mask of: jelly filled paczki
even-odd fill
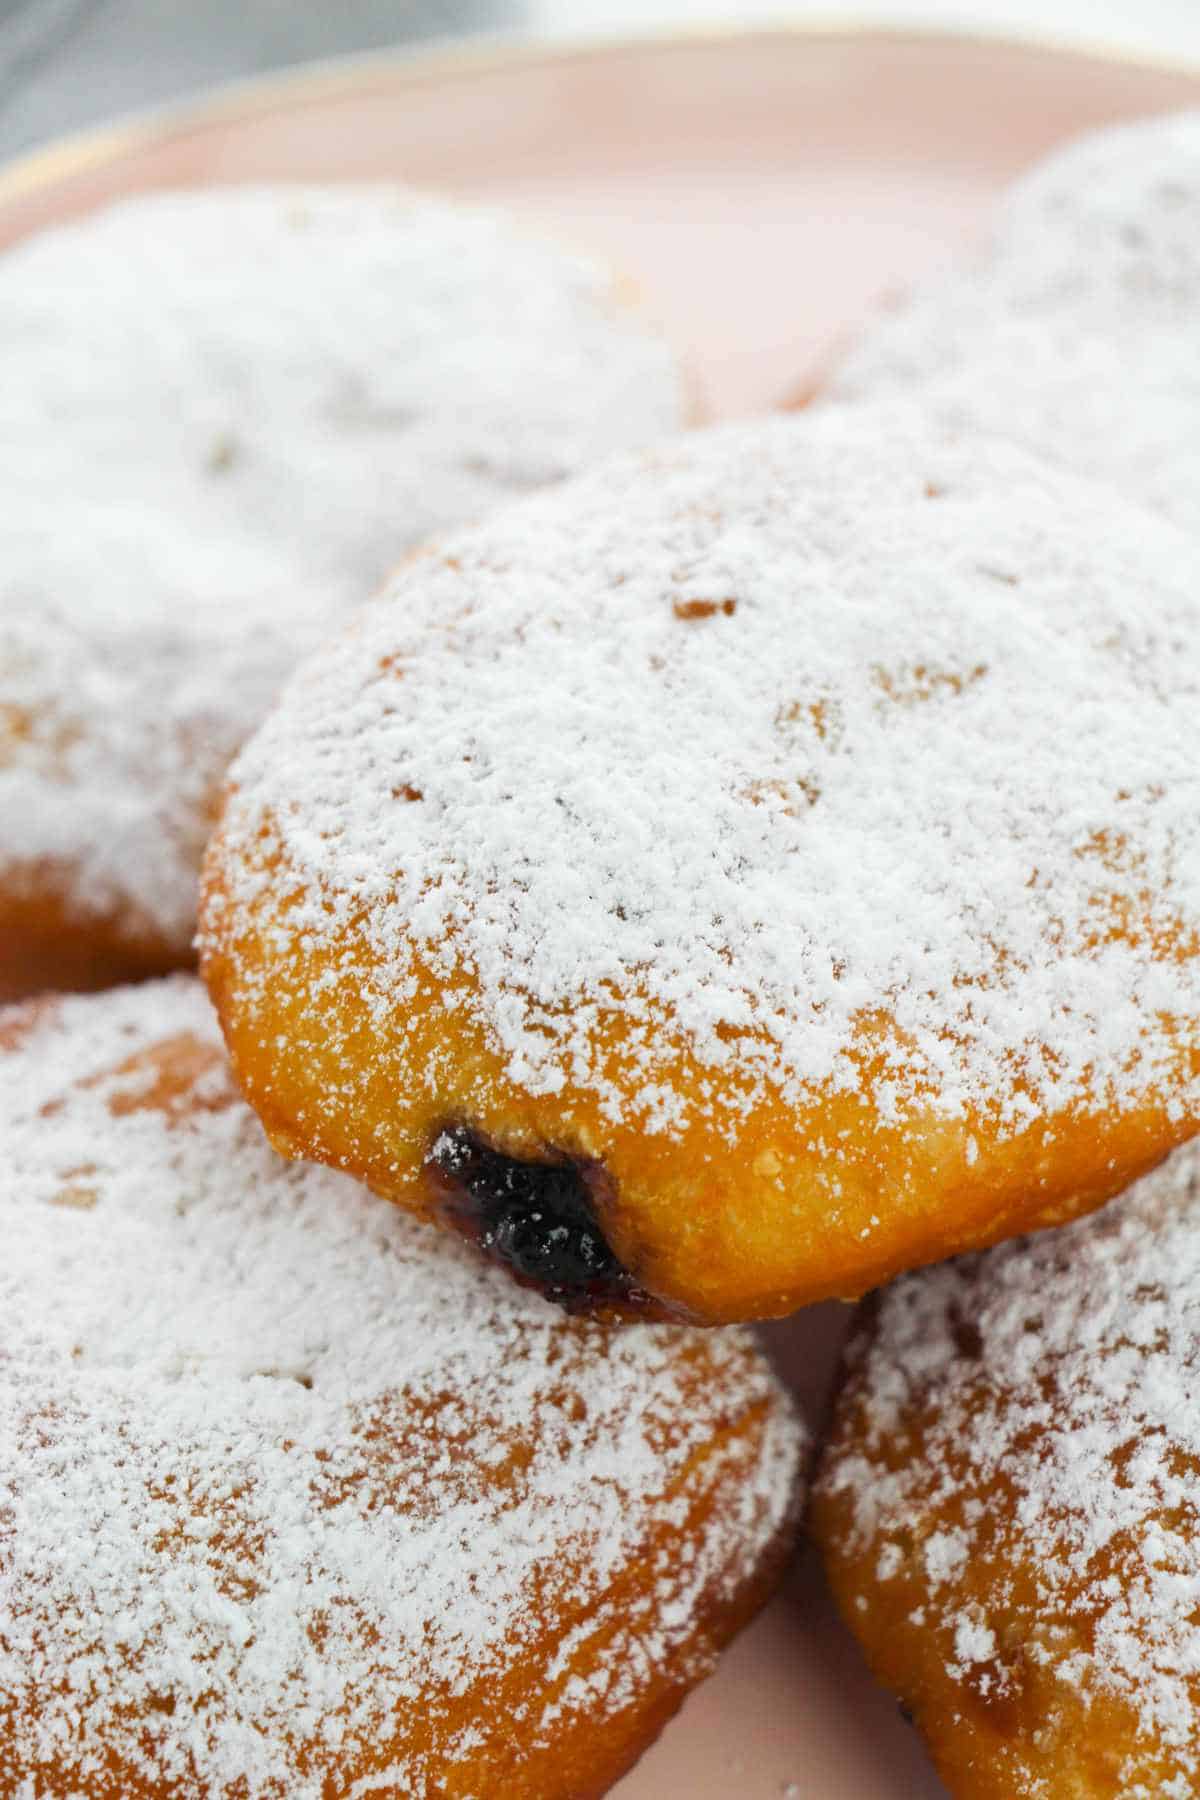
[[[429,536],[685,422],[684,380],[674,355],[606,265],[520,229],[502,215],[391,187],[283,185],[141,195],[11,247],[0,258],[0,338],[19,347],[5,367],[0,480],[0,998],[46,986],[91,986],[188,963],[193,956],[197,871],[226,766],[300,656],[371,595],[399,557]]]
[[[781,1573],[795,1522],[803,1433],[781,1388],[747,1334],[652,1326],[636,1331],[566,1317],[457,1243],[329,1170],[283,1163],[233,1086],[214,1018],[198,981],[183,978],[0,1011],[0,1318],[0,1593],[0,1794],[51,1800],[352,1800],[385,1793],[420,1800],[594,1800],[630,1765]]]
[[[1189,1135],[1200,1112],[1200,789],[1193,749],[1200,667],[1193,540],[1115,495],[996,440],[959,438],[894,409],[860,407],[699,433],[506,509],[413,562],[348,634],[301,670],[236,765],[207,863],[203,961],[241,1083],[279,1149],[346,1168],[397,1201],[471,1235],[511,1270],[574,1305],[714,1321],[782,1313],[820,1296],[856,1294],[905,1268],[1097,1206]]]
[[[864,1303],[816,1487],[812,1521],[837,1597],[877,1676],[900,1696],[957,1800],[1188,1800],[1200,1790],[1200,1537],[1200,1432],[1195,1397],[1200,1366],[1200,1147],[1192,1143],[1094,1217],[908,1277]]]

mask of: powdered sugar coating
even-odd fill
[[[914,1634],[947,1650],[947,1672],[968,1718],[982,1698],[1016,1705],[1028,1675],[1084,1708],[1108,1699],[1129,1708],[1125,1767],[1103,1763],[1110,1783],[1095,1790],[1132,1796],[1191,1795],[1200,1783],[1200,1535],[1200,1418],[1194,1401],[1200,1374],[1200,1151],[1188,1145],[1104,1211],[1082,1222],[904,1278],[880,1296],[877,1316],[857,1345],[818,1492],[850,1502],[836,1556],[868,1560],[883,1591],[906,1567],[920,1569],[921,1612],[909,1621]],[[1011,1791],[1054,1800],[1056,1785],[1035,1779]]]
[[[790,1519],[800,1446],[798,1426],[766,1366],[743,1334],[581,1326],[487,1270],[469,1253],[332,1173],[279,1161],[232,1088],[203,990],[185,979],[0,1015],[0,1237],[0,1588],[0,1786],[9,1794],[125,1793],[105,1755],[176,1795],[330,1800],[420,1720],[426,1752],[398,1762],[360,1790],[437,1793],[438,1762],[472,1750],[457,1703],[491,1682],[465,1716],[484,1739],[493,1726],[528,1745],[632,1705],[673,1657],[694,1677],[706,1672],[712,1648],[695,1636],[700,1608],[749,1582]],[[503,1676],[558,1616],[573,1623],[528,1712],[515,1724]],[[613,1616],[611,1581],[653,1538],[656,1521],[682,1534],[687,1554],[656,1560],[625,1616]],[[689,1531],[688,1508],[707,1492],[713,1508]]]
[[[6,498],[0,532],[0,865],[68,864],[77,908],[102,914],[130,905],[159,934],[185,948],[192,929],[196,863],[214,783],[291,665],[350,607],[367,598],[399,555],[431,533],[482,514],[504,497],[557,480],[610,450],[651,440],[682,421],[681,375],[666,344],[620,299],[609,270],[566,249],[523,236],[502,217],[392,189],[274,186],[146,195],[20,245],[0,260],[0,330],[8,351],[0,402],[0,470]]]
[[[1200,113],[1187,113],[1092,134],[1051,158],[1013,188],[1000,209],[983,255],[946,281],[932,284],[884,311],[828,383],[827,397],[846,402],[910,395],[945,423],[997,431],[1077,471],[1100,478],[1190,530],[1200,530],[1200,349],[1194,324],[1200,304]]]
[[[648,1133],[679,1133],[697,1106],[725,1119],[731,1137],[766,1088],[798,1101],[868,1081],[854,1055],[864,1018],[891,1018],[870,1087],[880,1117],[978,1107],[1001,1135],[1054,1108],[1120,1106],[1182,1080],[1175,1060],[1200,1023],[1200,840],[1192,721],[1198,686],[1194,546],[1168,526],[999,443],[956,441],[903,414],[846,411],[701,433],[513,508],[400,573],[387,596],[333,650],[303,670],[237,764],[215,860],[208,941],[231,945],[266,888],[288,898],[287,931],[268,941],[263,966],[233,958],[241,997],[289,982],[288,934],[328,950],[331,981],[361,986],[387,1032],[400,1031],[415,953],[449,979],[466,968],[479,986],[475,1005],[514,1082],[551,1095],[569,1080]],[[629,1053],[617,1077],[597,1046],[605,1018],[621,1015]],[[706,1077],[689,1099],[674,1079],[680,1041]],[[354,1106],[350,1057],[336,1105]]]

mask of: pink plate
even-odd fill
[[[713,34],[579,50],[472,50],[412,59],[366,59],[237,90],[200,109],[75,140],[28,159],[0,176],[0,243],[134,189],[262,178],[396,177],[500,203],[612,258],[639,276],[650,301],[691,357],[711,413],[720,416],[757,411],[806,391],[874,294],[933,269],[978,231],[994,195],[1016,173],[1063,138],[1095,126],[1200,101],[1200,74],[1067,50],[960,38],[798,30],[745,35]],[[621,1800],[800,1800],[932,1800],[942,1792],[914,1736],[865,1673],[806,1553],[780,1596],[617,1791]],[[770,1338],[813,1415],[819,1415],[843,1319],[832,1306],[771,1329]]]

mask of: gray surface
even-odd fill
[[[0,0],[0,157],[55,135],[230,80],[309,59],[518,24],[525,7],[505,0]]]
[[[1200,4],[1195,0],[989,0],[803,0],[788,8],[726,0],[0,0],[0,158],[60,134],[139,108],[170,101],[225,81],[313,58],[482,31],[560,37],[604,35],[662,27],[819,16],[1041,33],[1089,41],[1099,39],[1200,63]]]

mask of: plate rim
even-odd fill
[[[367,50],[308,60],[281,69],[216,83],[181,99],[134,109],[104,123],[67,132],[0,164],[0,207],[6,207],[53,185],[192,132],[363,90],[424,87],[459,78],[478,78],[512,69],[553,67],[577,62],[596,63],[637,53],[738,45],[813,44],[987,47],[1073,61],[1200,78],[1200,59],[1132,48],[1117,41],[1040,32],[1014,32],[983,25],[973,30],[887,24],[868,16],[816,15],[759,24],[711,22],[673,28],[533,39],[511,32],[443,36],[425,45]]]

